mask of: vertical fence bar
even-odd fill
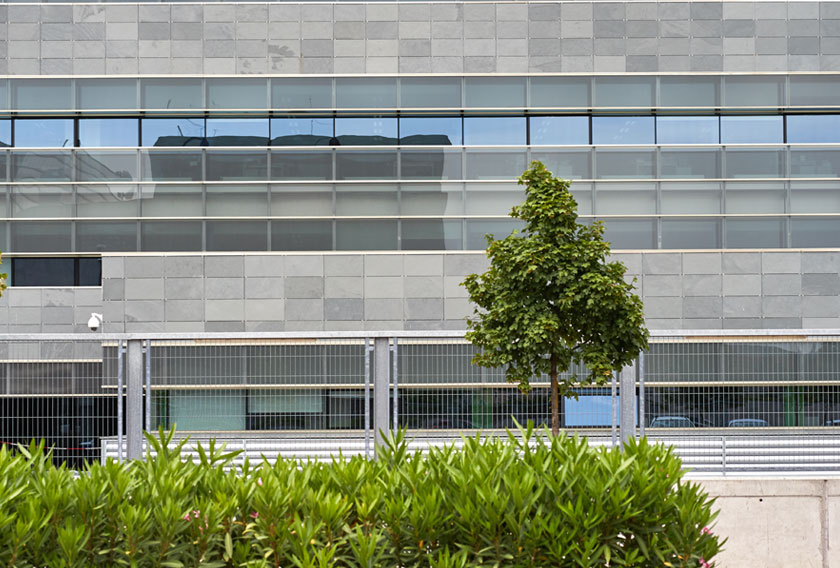
[[[370,381],[370,357],[371,353],[370,338],[366,336],[365,340],[364,357],[365,380],[364,397],[364,420],[365,428],[364,439],[365,457],[370,458]]]
[[[640,437],[645,437],[645,427],[646,423],[645,408],[645,369],[644,352],[640,352],[638,359],[638,367],[639,395],[639,427]]]
[[[120,463],[123,459],[123,380],[124,378],[123,341],[118,339],[117,348],[117,458]]]
[[[623,368],[620,372],[619,381],[620,424],[620,439],[622,449],[631,438],[635,438],[636,406],[636,383],[635,362],[630,365]]]
[[[143,363],[142,340],[130,339],[127,343],[126,412],[126,436],[127,456],[129,460],[139,459],[142,455],[143,407]]]
[[[613,372],[611,382],[611,446],[614,447],[617,445],[618,424],[617,391],[617,376],[616,372]]]
[[[385,437],[390,430],[389,425],[390,416],[389,409],[390,398],[389,355],[389,337],[376,337],[374,341],[374,439],[377,446],[384,445]]]
[[[393,412],[392,423],[394,437],[398,433],[399,427],[399,398],[398,375],[398,338],[394,336],[393,341],[392,381],[393,383]]]
[[[152,430],[151,414],[152,402],[151,379],[151,340],[146,340],[145,343],[145,428],[148,432]]]

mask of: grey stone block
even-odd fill
[[[486,271],[489,265],[488,259],[482,254],[448,254],[443,257],[444,263],[444,276],[464,276],[475,273],[482,273]]]
[[[722,299],[722,316],[725,318],[760,318],[762,310],[761,298],[752,296],[729,296]]]
[[[289,276],[324,276],[324,256],[320,255],[291,255],[285,258],[286,268],[286,274]]]
[[[807,251],[802,253],[801,259],[802,273],[824,273],[837,274],[840,270],[840,253],[834,252],[813,252]]]
[[[644,274],[681,274],[681,269],[682,259],[680,253],[648,253],[643,255],[643,268]]]
[[[212,300],[205,300],[205,320],[209,322],[212,321],[240,321],[244,320],[244,299],[216,299]]]
[[[705,296],[720,295],[722,290],[721,279],[721,275],[717,274],[710,274],[708,275],[686,275],[682,277],[683,293],[686,296]]]
[[[499,21],[506,21],[510,22],[517,21],[526,21],[529,17],[529,10],[526,3],[500,3],[495,5],[495,18]],[[403,11],[400,9],[400,17],[403,18]]]
[[[769,318],[765,317],[762,321],[763,329],[800,329],[802,326],[802,318]]]
[[[400,298],[404,296],[403,281],[401,276],[366,276],[364,279],[364,295],[368,298]]]
[[[285,307],[285,317],[287,321],[320,321],[324,320],[324,300],[320,299],[287,299]]]
[[[561,40],[557,39],[532,39],[528,41],[528,53],[533,56],[558,56],[561,52]],[[481,53],[480,49],[476,53]]]
[[[383,57],[379,56],[375,57],[368,56],[365,61],[367,73],[375,74],[388,73],[396,73],[399,69],[399,58],[395,56]],[[433,57],[433,71],[438,72],[445,72],[435,67],[435,60]],[[461,63],[463,62],[462,58],[448,58],[450,59],[454,59]],[[451,68],[448,72],[453,72]]]
[[[41,44],[40,55],[43,60],[58,58],[68,59],[73,56],[73,42],[69,41],[42,41]],[[84,42],[88,44],[92,42]]]
[[[628,37],[641,38],[656,38],[658,34],[658,23],[653,20],[634,21],[627,21],[626,26],[626,33]]]
[[[241,332],[245,330],[244,322],[240,321],[208,321],[203,325],[206,332]]]
[[[284,280],[280,277],[250,277],[245,279],[245,298],[264,299],[280,298],[284,297]]]
[[[722,298],[718,296],[710,297],[687,297],[683,299],[683,320],[694,319],[701,319],[718,318],[722,317]]]
[[[720,20],[722,17],[722,2],[692,2],[690,5],[690,17],[694,20]]]
[[[624,20],[626,16],[625,9],[626,3],[622,2],[604,2],[600,3],[593,3],[593,20]]]
[[[474,3],[465,3],[463,6],[463,19],[466,21],[494,21],[496,16],[496,7],[494,4]]]
[[[377,320],[400,321],[404,319],[403,310],[403,300],[399,299],[388,299],[364,298],[364,316],[366,320]]]
[[[377,21],[391,21],[396,22],[398,19],[398,6],[395,4],[375,3],[365,4],[366,14],[366,19],[368,22]]]
[[[204,23],[204,40],[233,40],[235,37],[235,32],[233,23],[229,22],[214,22],[212,23]]]
[[[322,298],[324,294],[324,277],[287,277],[284,282],[285,298],[300,298],[304,299],[315,298]]]
[[[820,33],[820,22],[816,19],[792,19],[788,21],[788,36],[793,37],[818,37]]]
[[[690,52],[689,47],[690,43],[688,38],[661,38],[659,41],[659,55],[688,55]]]
[[[325,278],[324,292],[325,298],[364,298],[364,282],[362,278],[358,276],[329,276]]]
[[[201,23],[203,20],[203,5],[198,5],[171,4],[171,20],[173,23],[178,22],[196,22]]]
[[[410,277],[406,277],[404,281],[404,292],[406,297],[413,298],[439,298],[443,296],[443,279],[439,276],[414,276]]]
[[[726,296],[760,296],[762,289],[762,283],[760,275],[748,274],[728,274],[723,276],[723,294]]]
[[[272,22],[295,22],[299,21],[301,17],[300,4],[292,4],[283,3],[279,4],[269,4],[269,20]]]
[[[431,26],[430,22],[401,22],[398,23],[398,34],[400,39],[427,39],[431,38]],[[523,28],[526,26],[523,22]]]
[[[594,47],[593,40],[589,39],[563,39],[561,45],[561,54],[564,56],[592,56],[594,53]],[[566,61],[564,58],[564,64]]]
[[[319,58],[332,57],[334,53],[333,46],[333,40],[327,39],[315,39],[313,40],[303,40],[301,43],[301,54],[305,57]]]
[[[836,296],[807,296],[802,298],[802,317],[840,317],[840,299]]]
[[[802,275],[802,294],[806,296],[836,296],[840,295],[840,275],[836,274],[820,274],[806,273]]]
[[[212,277],[205,278],[205,297],[208,299],[237,299],[244,298],[244,278]]]
[[[372,254],[364,255],[364,272],[365,276],[385,276],[402,275],[403,263],[403,259],[401,255],[386,254],[382,255]]]
[[[121,279],[108,279],[103,281],[103,299],[107,301],[110,300],[121,300],[125,299],[125,280]]]
[[[622,38],[599,38],[594,40],[594,55],[625,55],[626,51],[625,40]],[[553,54],[546,53],[541,55],[555,55],[559,54],[559,40],[556,40],[558,44],[558,51]],[[656,59],[654,56],[654,67],[656,63]],[[553,41],[551,40],[536,40],[539,41]]]
[[[682,316],[682,298],[676,297],[647,297],[644,302],[645,314],[646,318],[663,319],[680,319]]]
[[[431,19],[434,21],[455,21],[463,19],[463,8],[462,4],[450,3],[431,4]]]
[[[791,55],[804,55],[819,54],[819,38],[815,37],[790,37],[788,40],[788,50]]]
[[[216,277],[238,277],[243,275],[244,267],[243,255],[208,255],[204,257],[204,275],[209,278]]]
[[[431,51],[430,40],[406,39],[399,40],[399,55],[402,57],[431,57]]]
[[[200,300],[170,300],[165,303],[165,319],[168,321],[175,321],[190,322],[203,321],[205,312],[204,307],[204,302]]]
[[[71,40],[73,36],[73,29],[72,24],[42,24],[40,27],[40,40]],[[67,57],[71,56],[68,52]]]
[[[407,320],[439,320],[443,319],[443,299],[417,298],[406,298],[405,303],[405,314]]]
[[[722,257],[721,253],[684,253],[682,256],[682,270],[684,274],[720,274],[722,267]]]
[[[35,41],[40,40],[40,32],[39,25],[35,23],[20,23],[9,27],[8,34],[8,39],[12,40]]]
[[[38,5],[24,5],[12,4],[7,7],[7,21],[14,24],[21,23],[35,23],[39,21],[40,17],[40,9]]]
[[[820,71],[835,71],[840,70],[840,55],[833,54],[820,55]],[[840,54],[840,47],[835,48]],[[840,46],[840,42],[838,42],[838,46]]]
[[[343,22],[335,22],[334,27],[334,35],[335,39],[365,39],[365,23],[361,21],[345,21]]]
[[[249,321],[282,321],[285,316],[285,302],[280,299],[245,299],[245,319]]]
[[[147,301],[140,300],[136,301],[124,301],[125,322],[161,322],[164,318],[164,303],[162,300],[158,301]]]
[[[107,40],[105,43],[105,56],[112,59],[116,58],[120,59],[127,58],[136,58],[138,55],[138,45],[136,41],[130,41]]]
[[[164,297],[164,282],[163,278],[131,278],[125,280],[125,292],[126,300],[162,300]]]
[[[756,29],[755,20],[751,19],[728,19],[723,21],[723,37],[754,37],[756,33]]]
[[[76,307],[97,307],[102,305],[102,290],[98,287],[90,287],[88,288],[78,288],[74,289],[75,303]]]
[[[680,276],[676,275],[644,275],[642,282],[643,289],[646,297],[659,297],[682,296],[682,284]]]
[[[105,9],[105,18],[107,22],[138,22],[138,9],[137,5],[122,5],[108,4]]]
[[[46,326],[63,325],[71,325],[75,323],[74,316],[74,310],[70,307],[44,307],[41,311],[43,324]]]
[[[73,4],[73,21],[76,23],[99,22],[105,22],[105,5],[85,4]],[[13,21],[10,18],[9,21]]]
[[[163,277],[164,257],[161,256],[157,257],[126,257],[124,260],[124,274],[126,278],[158,278]]]
[[[723,60],[721,56],[713,55],[707,55],[699,56],[699,55],[691,58],[691,71],[723,71]]]
[[[398,10],[398,18],[400,22],[430,21],[431,17],[431,13],[430,4],[400,4]],[[340,19],[355,19],[364,20],[364,7],[359,4],[360,17],[356,18],[356,13],[353,14],[354,17],[346,17]],[[336,6],[336,20],[339,21],[339,6]]]
[[[787,36],[787,21],[785,20],[757,19],[755,24],[756,28],[756,36],[765,38],[774,37],[778,38]]]
[[[495,38],[496,30],[496,23],[492,21],[468,21],[463,24],[464,36],[466,38],[482,38],[486,39],[491,38]]]
[[[743,274],[748,273],[757,274],[761,272],[761,257],[759,253],[739,253],[727,252],[722,254],[722,272],[730,274]]]
[[[802,329],[833,329],[840,328],[840,318],[826,318],[819,317],[815,318],[802,318]]]
[[[204,273],[204,259],[200,256],[168,256],[164,258],[164,275],[167,277],[203,277]]]
[[[164,321],[163,324],[163,331],[170,333],[201,333],[207,331],[203,321],[197,322]]]
[[[149,4],[142,4],[138,6],[138,14],[140,22],[169,22],[171,18],[170,4],[159,5]]]
[[[819,55],[800,55],[790,54],[788,57],[788,70],[792,72],[807,71],[819,71],[821,61]]]
[[[638,253],[620,253],[614,252],[609,256],[609,261],[617,261],[623,263],[627,269],[628,273],[637,275],[642,273],[642,255]]]
[[[779,273],[799,273],[801,270],[801,253],[795,252],[777,252],[766,252],[762,253],[762,272],[766,274]]]
[[[332,22],[301,22],[301,39],[325,39],[332,40],[334,37],[334,28]],[[241,37],[239,30],[239,25],[237,25],[237,36]],[[250,26],[254,26],[254,24],[247,24]]]
[[[562,3],[561,16],[563,20],[593,20],[593,5],[589,2],[571,2],[571,3]]]
[[[532,21],[561,21],[561,3],[532,4],[528,3],[528,19]]]
[[[755,49],[757,54],[766,55],[787,55],[787,38],[781,37],[758,37],[755,41]]]
[[[333,21],[333,5],[307,4],[301,4],[300,9],[300,21]]]
[[[171,38],[178,40],[199,40],[203,39],[203,24],[200,22],[180,22],[171,24]]]
[[[653,318],[645,317],[646,326],[651,330],[676,330],[683,329],[683,324],[682,319],[678,318],[673,319],[661,318]]]
[[[152,23],[140,23],[138,26],[139,39],[144,40],[165,40],[170,39],[170,24],[167,22],[163,23],[156,22]]]
[[[729,329],[738,330],[743,329],[748,330],[757,329],[761,329],[763,325],[763,320],[759,318],[724,318],[722,321],[722,329]]]
[[[431,73],[431,57],[399,57],[399,71],[402,73]],[[359,58],[361,71],[362,73],[365,67],[365,63],[363,58]],[[340,58],[344,60],[349,58]]]
[[[269,16],[268,11],[268,5],[264,4],[235,4],[235,11],[237,22],[252,22],[263,23],[267,21]]]
[[[461,39],[463,36],[463,22],[450,22],[446,21],[444,22],[432,22],[431,27],[432,38],[449,39]]]
[[[279,277],[284,275],[284,257],[277,255],[246,255],[244,258],[244,274],[246,278],[251,277],[259,277],[270,276]]]
[[[270,321],[266,322],[262,321],[256,321],[246,320],[245,325],[245,331],[250,332],[279,332],[286,331],[285,321]]]
[[[528,25],[528,34],[530,38],[547,38],[551,39],[559,37],[567,37],[562,32],[561,22],[557,21],[530,21]],[[589,25],[585,26],[590,30],[590,34],[580,37],[591,37],[591,30],[592,26],[591,22],[581,22]],[[578,22],[563,22],[563,25],[568,24],[570,25],[580,23]]]
[[[762,299],[762,310],[764,318],[797,318],[801,317],[801,297],[797,296],[764,296]]]
[[[461,320],[472,315],[474,308],[473,304],[466,299],[458,298],[449,298],[444,300],[444,319],[449,320]]]
[[[624,37],[626,33],[624,21],[596,20],[593,27],[594,37],[599,38],[617,38]]]
[[[766,296],[797,296],[801,294],[802,290],[802,283],[800,274],[770,274],[762,276],[762,293]]]
[[[327,276],[361,276],[363,272],[364,261],[362,255],[326,255],[324,258],[324,271]]]
[[[335,299],[328,298],[324,300],[324,313],[326,320],[341,321],[354,321],[359,322],[363,319],[364,305],[362,299]]]
[[[166,278],[164,284],[165,299],[200,299],[204,297],[204,278]]]
[[[735,59],[730,56],[745,55],[754,55],[756,51],[755,45],[756,41],[754,37],[744,38],[739,37],[737,38],[723,38],[723,51],[728,59]],[[725,59],[725,65],[727,62]]]
[[[373,22],[367,22],[365,32],[366,38],[371,39],[396,39],[398,36],[398,26],[396,21],[375,21]]]
[[[71,307],[75,305],[75,296],[74,289],[48,288],[42,289],[41,300],[43,307]]]

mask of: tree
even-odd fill
[[[476,307],[468,323],[467,339],[479,349],[472,362],[483,367],[504,367],[507,380],[526,392],[530,389],[530,378],[548,373],[551,381],[552,433],[559,434],[559,398],[576,396],[572,390],[576,382],[585,385],[604,385],[613,372],[632,362],[640,351],[647,348],[648,331],[644,325],[642,301],[633,293],[634,285],[624,281],[625,266],[619,262],[607,262],[610,246],[603,238],[604,229],[600,221],[587,226],[577,222],[577,204],[569,191],[569,182],[557,179],[539,162],[534,161],[518,180],[526,186],[526,201],[512,209],[510,216],[525,221],[524,231],[496,241],[489,234],[487,252],[491,267],[483,275],[468,275],[463,283]],[[568,371],[573,364],[584,364],[586,375],[573,375],[559,383],[559,374]]]

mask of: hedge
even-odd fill
[[[722,542],[708,529],[714,520],[713,501],[695,484],[684,481],[679,459],[666,447],[631,441],[624,451],[590,448],[584,439],[550,435],[527,428],[503,438],[464,438],[462,447],[432,448],[427,454],[411,453],[402,434],[379,450],[377,460],[336,458],[330,463],[283,460],[231,467],[235,454],[213,443],[199,448],[197,464],[181,455],[184,441],[175,442],[174,431],[147,438],[157,457],[128,463],[92,463],[79,473],[54,465],[42,445],[0,450],[0,566],[53,568],[103,566],[162,567],[199,566],[253,567],[404,566],[454,567],[475,566],[644,566],[709,567]]]

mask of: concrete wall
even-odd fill
[[[378,73],[672,72],[831,71],[840,69],[840,3],[832,2],[571,2],[447,3],[337,3],[175,4],[10,4],[0,6],[0,74],[25,75],[143,74]]]
[[[715,559],[720,568],[760,567],[765,568],[824,568],[840,566],[840,479],[819,480],[774,478],[769,479],[705,480],[701,483],[709,494],[717,497],[716,507],[720,509],[720,515],[713,529],[715,533],[728,538],[724,552]]]

